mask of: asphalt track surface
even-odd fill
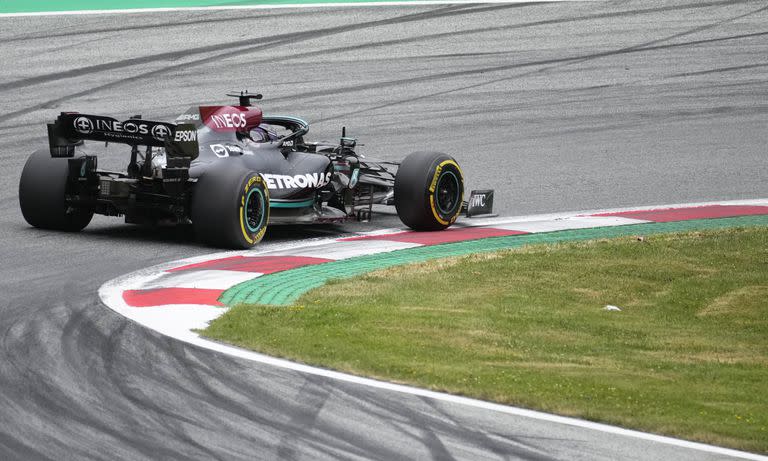
[[[371,389],[237,360],[176,342],[139,327],[101,306],[95,290],[110,278],[160,262],[211,252],[190,239],[186,229],[146,229],[99,217],[83,232],[73,235],[30,229],[24,222],[17,203],[18,178],[28,153],[45,145],[44,124],[63,109],[168,120],[187,107],[204,102],[226,102],[223,91],[246,88],[265,93],[265,112],[300,115],[313,122],[312,132],[317,138],[335,139],[343,125],[364,144],[363,154],[395,161],[412,150],[432,149],[453,152],[464,168],[469,188],[494,187],[498,212],[508,215],[623,206],[768,196],[768,129],[768,5],[763,1],[640,1],[600,3],[411,6],[13,18],[0,20],[0,270],[0,459],[359,459],[709,459],[711,454]],[[274,228],[263,245],[337,233],[353,227]],[[111,147],[100,159],[101,165],[122,167],[125,154]],[[390,215],[373,224],[387,228],[397,222]]]

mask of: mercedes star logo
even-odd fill
[[[85,134],[90,134],[93,130],[93,125],[90,119],[83,117],[77,117],[74,121],[74,125],[75,129],[78,133]]]
[[[163,125],[157,125],[152,128],[151,133],[154,138],[158,140],[162,141],[169,137],[171,133],[171,131],[167,126]]]

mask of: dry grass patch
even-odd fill
[[[698,312],[697,316],[730,316],[757,315],[764,318],[768,318],[768,285],[759,285],[742,287],[732,290],[718,297]]]

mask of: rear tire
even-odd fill
[[[418,231],[431,231],[445,229],[455,222],[461,212],[463,196],[463,177],[460,167],[453,158],[446,154],[437,152],[413,152],[401,163],[395,178],[394,192],[395,206],[399,217],[406,226]]]
[[[22,213],[26,221],[31,225],[38,228],[73,232],[81,230],[87,226],[93,217],[93,212],[79,208],[75,208],[68,205],[65,200],[69,171],[68,158],[52,158],[48,150],[38,150],[29,157],[23,169],[19,184],[19,202]]]
[[[199,239],[210,245],[236,249],[248,249],[257,244],[264,236],[269,218],[269,194],[263,179],[258,173],[247,169],[237,162],[227,161],[220,161],[210,165],[194,186],[191,208],[191,216],[195,232]]]

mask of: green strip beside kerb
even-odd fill
[[[759,215],[728,218],[697,220],[663,223],[651,223],[517,235],[419,247],[361,256],[320,264],[306,266],[262,276],[239,284],[225,291],[218,300],[223,304],[229,306],[243,303],[277,305],[288,305],[294,302],[303,294],[326,283],[332,279],[348,278],[388,267],[440,258],[468,255],[474,253],[489,252],[535,244],[548,244],[571,241],[602,239],[634,235],[651,235],[655,234],[736,227],[768,225],[768,215]]]

